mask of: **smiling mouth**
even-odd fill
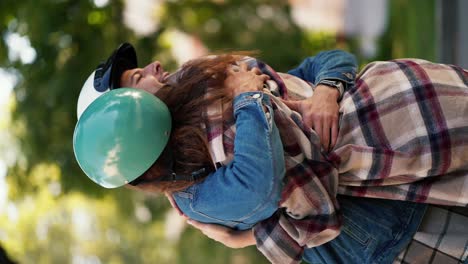
[[[171,74],[168,72],[163,72],[160,77],[160,80],[158,80],[162,83],[165,83],[167,79],[167,77]]]

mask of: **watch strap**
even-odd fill
[[[341,81],[337,80],[333,80],[326,79],[322,80],[317,84],[320,84],[335,88],[336,89],[339,91],[339,96],[338,101],[340,101],[341,100],[344,93],[344,85]]]

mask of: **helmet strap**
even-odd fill
[[[170,160],[170,161],[168,165],[170,172],[169,174],[164,176],[154,180],[157,181],[195,181],[201,179],[205,177],[210,173],[211,169],[207,166],[195,171],[188,175],[186,175],[176,174],[174,170],[174,156],[172,151],[170,147],[166,150]]]
[[[128,183],[134,186],[141,184],[161,182],[187,181],[196,181],[201,179],[207,176],[212,170],[212,166],[206,166],[189,174],[175,174],[173,167],[174,165],[172,152],[169,147],[166,151],[170,161],[168,165],[168,174],[164,176],[154,179],[143,179],[141,176]]]
[[[140,177],[128,183],[131,185],[135,186],[141,184],[151,183],[162,182],[186,181],[196,181],[201,179],[205,177],[210,173],[211,169],[211,168],[207,166],[195,171],[188,175],[186,175],[176,174],[171,168],[171,172],[167,175],[160,177],[156,179],[144,179]]]
[[[156,179],[154,181],[158,182],[163,181],[196,181],[205,177],[210,173],[210,168],[208,167],[204,167],[200,169],[191,173],[192,174],[186,175],[176,174],[173,170],[170,174]]]

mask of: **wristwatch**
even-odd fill
[[[339,96],[338,101],[340,101],[343,95],[344,91],[344,86],[342,82],[338,80],[331,80],[323,79],[325,80],[321,80],[318,84],[322,84],[331,87],[336,88],[339,92]]]

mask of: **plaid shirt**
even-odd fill
[[[368,65],[357,78],[355,87],[347,92],[340,104],[340,130],[336,146],[331,153],[322,153],[319,138],[315,132],[304,127],[300,115],[287,107],[279,98],[301,99],[307,97],[300,94],[310,91],[310,85],[287,75],[275,73],[274,79],[281,78],[264,93],[271,94],[274,110],[274,120],[279,130],[285,153],[286,176],[278,211],[273,216],[253,226],[258,248],[272,263],[297,263],[301,261],[304,248],[321,245],[336,237],[340,233],[341,219],[338,205],[335,198],[337,193],[362,197],[372,197],[448,205],[466,206],[468,202],[468,77],[467,71],[454,66],[435,64],[422,60],[410,59],[385,62],[375,62]],[[233,142],[235,134],[234,120],[228,118],[222,128],[206,124],[211,151],[215,162],[228,163],[233,157]],[[225,107],[219,105],[208,107],[207,114],[219,112]],[[288,90],[294,90],[294,96],[288,95]]]
[[[417,232],[407,247],[400,254],[393,263],[396,264],[404,264],[408,263],[415,264],[428,264],[437,263],[452,264],[463,263],[463,261],[468,261],[468,207],[456,207],[434,206],[429,206],[426,211],[424,218]]]

